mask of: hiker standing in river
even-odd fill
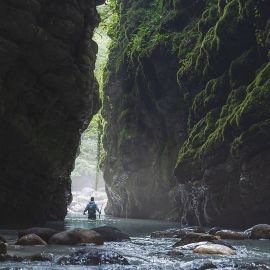
[[[96,210],[100,215],[101,213],[101,212],[96,204],[94,200],[94,196],[93,198],[92,196],[90,201],[87,205],[83,213],[85,215],[88,210],[88,219],[96,220]]]

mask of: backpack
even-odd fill
[[[88,207],[88,211],[92,213],[95,213],[96,211],[96,206],[95,202],[89,202]]]

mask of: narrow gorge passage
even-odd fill
[[[270,86],[270,0],[0,0],[0,270],[46,270],[50,269],[91,270],[270,270]]]

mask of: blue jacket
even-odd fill
[[[96,211],[100,213],[100,211],[98,207],[94,201],[90,201],[87,205],[84,211],[84,214],[87,210],[89,214],[89,212],[93,212],[92,213],[94,212],[95,214]]]

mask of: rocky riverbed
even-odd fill
[[[67,217],[63,229],[59,223],[50,224],[54,229],[31,228],[23,231],[1,231],[2,241],[0,248],[0,269],[135,269],[167,269],[171,270],[176,269],[200,270],[205,269],[270,269],[270,248],[269,241],[270,225],[259,225],[243,232],[226,230],[219,228],[208,229],[193,227],[184,229],[180,224],[163,221],[135,220],[124,219],[102,218],[96,221],[88,221],[81,215]],[[264,240],[260,238],[269,238]]]

